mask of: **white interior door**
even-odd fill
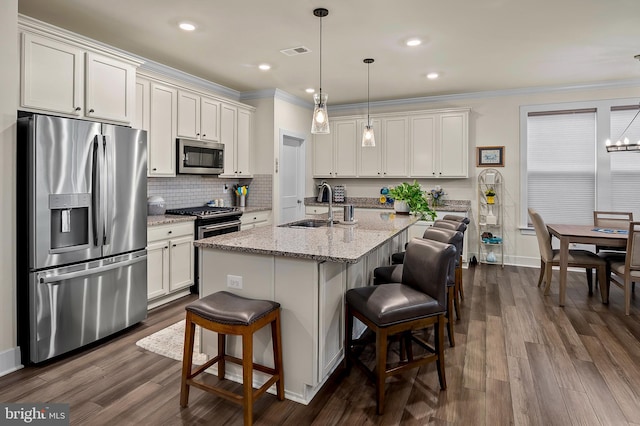
[[[279,181],[280,193],[279,202],[280,200],[279,224],[286,223],[304,218],[304,187],[305,165],[305,151],[304,140],[289,135],[283,134],[281,140]]]

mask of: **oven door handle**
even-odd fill
[[[227,228],[233,227],[241,225],[241,220],[236,220],[238,221],[226,222],[221,224],[217,224],[208,226],[201,226],[200,225],[199,230],[204,231],[208,231]]]

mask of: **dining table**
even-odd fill
[[[547,224],[547,228],[551,235],[557,238],[560,242],[560,255],[559,300],[559,306],[565,306],[568,262],[568,256],[571,243],[589,244],[611,247],[617,247],[624,249],[627,244],[628,230],[624,229],[620,229],[602,228],[591,225],[557,224]]]

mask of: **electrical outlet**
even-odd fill
[[[238,289],[242,289],[243,287],[243,277],[241,276],[231,275],[227,275],[227,287],[229,288]]]
[[[230,191],[229,190],[228,184],[224,183],[226,184],[223,184],[223,193],[226,194]]]

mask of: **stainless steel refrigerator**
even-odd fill
[[[23,362],[40,362],[91,343],[137,323],[147,316],[146,218],[147,150],[146,132],[121,126],[41,115],[18,118],[18,296],[19,342],[21,346]]]

